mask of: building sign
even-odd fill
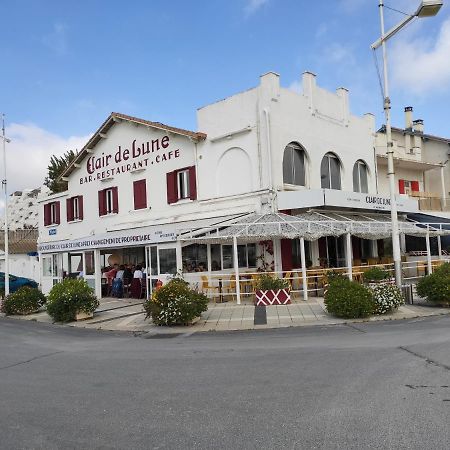
[[[390,198],[379,195],[324,189],[284,191],[278,193],[278,207],[280,210],[328,206],[332,207],[386,211],[390,211]],[[396,196],[397,204],[397,208],[399,212],[418,212],[418,200],[405,196]]]
[[[38,251],[42,253],[67,252],[92,249],[121,247],[134,246],[141,246],[158,243],[175,241],[177,236],[174,230],[158,229],[155,227],[147,227],[139,230],[115,232],[73,240],[64,240],[38,244]]]
[[[56,235],[57,233],[57,229],[55,228],[51,228],[48,230],[48,234],[51,235]]]
[[[146,168],[152,165],[157,165],[166,161],[178,158],[180,157],[180,149],[170,149],[170,137],[166,135],[161,138],[154,139],[149,141],[138,143],[135,138],[125,149],[120,144],[115,152],[108,154],[102,152],[100,156],[92,155],[87,158],[86,165],[87,175],[80,177],[79,184],[86,184],[94,181],[112,177],[119,174],[132,171]]]
[[[326,189],[324,192],[324,204],[327,206],[333,206],[351,208],[386,211],[390,211],[391,207],[391,203],[390,198],[378,195],[361,193],[350,192],[335,190],[330,190]],[[413,199],[406,196],[396,196],[398,211],[405,212],[418,212],[418,203],[416,199]]]

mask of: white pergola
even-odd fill
[[[392,234],[390,216],[382,214],[375,214],[310,211],[296,215],[288,215],[283,213],[249,214],[229,222],[199,230],[194,229],[182,232],[177,239],[181,241],[192,243],[233,243],[233,259],[236,282],[236,289],[237,303],[240,304],[240,298],[238,255],[237,246],[239,242],[244,243],[275,239],[299,239],[301,259],[304,301],[308,299],[305,251],[305,240],[312,241],[328,236],[346,236],[346,262],[349,278],[352,279],[352,249],[351,236],[373,240],[389,238]],[[430,244],[430,237],[434,236],[438,238],[439,257],[442,253],[440,239],[441,235],[450,235],[449,223],[424,223],[401,219],[398,224],[400,234],[425,237],[427,250],[427,263],[430,274],[432,270]]]

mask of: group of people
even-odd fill
[[[124,291],[129,292],[131,298],[142,298],[143,293],[145,293],[145,271],[140,263],[136,266],[131,264],[125,265],[114,264],[112,267],[106,268],[103,272],[103,277],[107,279],[108,295],[115,297],[122,298],[124,295]]]

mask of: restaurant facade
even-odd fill
[[[303,73],[301,93],[280,86],[280,76],[271,72],[261,76],[258,86],[197,110],[198,131],[189,131],[113,112],[98,129],[63,175],[68,184],[67,191],[40,198],[39,242],[42,290],[47,292],[65,276],[83,276],[99,296],[107,294],[102,289],[104,271],[115,264],[142,265],[147,273],[147,295],[158,280],[164,282],[179,271],[192,280],[199,280],[199,273],[232,273],[234,269],[252,272],[264,270],[283,272],[301,267],[335,267],[389,256],[389,197],[378,193],[377,166],[375,150],[375,121],[372,113],[359,117],[350,113],[348,92],[344,87],[331,92],[317,86],[315,74]],[[281,214],[277,220],[286,220],[286,216],[309,223],[308,234],[275,234],[249,236],[225,234],[219,239],[220,232],[249,218],[263,217],[268,214]],[[418,211],[417,199],[399,195],[396,202],[401,216]],[[353,224],[366,224],[373,233],[351,233]],[[311,227],[320,222],[332,232],[317,234],[311,233]],[[348,227],[342,232],[334,232],[342,221]]]

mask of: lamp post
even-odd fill
[[[382,45],[384,85],[383,105],[385,116],[386,137],[387,145],[388,169],[389,188],[390,192],[391,212],[392,240],[394,266],[395,270],[396,285],[401,288],[401,264],[400,245],[396,196],[396,192],[392,135],[390,114],[391,104],[389,95],[386,47],[385,43],[389,39],[415,18],[431,17],[437,14],[443,4],[442,0],[423,0],[414,14],[406,17],[405,19],[385,33],[384,24],[384,5],[383,0],[379,0],[379,4],[381,31],[381,37],[371,45],[371,49],[375,50]]]
[[[5,299],[9,294],[9,247],[8,224],[8,201],[6,167],[6,143],[11,141],[5,137],[5,116],[6,115],[2,114],[2,121],[3,159],[4,177],[2,183],[4,190],[4,249],[5,259],[4,282],[4,293]]]

